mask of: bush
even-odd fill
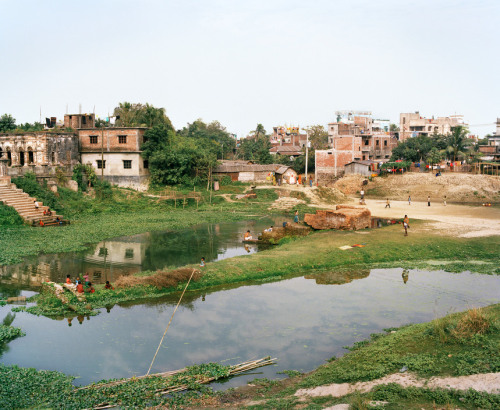
[[[21,225],[23,224],[23,220],[21,217],[14,208],[1,204],[0,205],[0,225],[3,226],[10,226]]]
[[[36,177],[35,173],[26,173],[24,177],[13,178],[12,181],[17,187],[21,189],[32,197],[36,198],[38,201],[42,202],[44,206],[49,206],[52,210],[60,211],[64,208],[58,197],[51,191],[47,187],[46,181],[45,180],[43,186],[38,183]]]

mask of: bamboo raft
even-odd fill
[[[108,388],[136,380],[157,377],[162,377],[167,378],[187,370],[186,368],[177,370],[141,376],[123,379],[107,383],[89,385],[76,389],[77,390],[95,389]],[[235,365],[229,367],[229,373],[227,376],[218,378],[220,379],[237,375],[250,370],[269,365],[274,364],[277,359],[268,356],[260,359],[248,361]],[[162,395],[174,393],[189,389],[188,384],[178,384],[180,385],[171,386],[166,389],[159,389],[154,392],[157,395]],[[93,409],[103,409],[115,407],[120,404],[115,402],[116,403],[101,403]],[[206,377],[196,380],[196,383],[201,384],[206,384],[216,380],[216,377]]]

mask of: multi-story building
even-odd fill
[[[496,131],[494,135],[488,137],[488,145],[483,145],[479,146],[479,152],[483,154],[483,160],[500,161],[500,118],[497,118],[496,123]]]
[[[415,137],[419,135],[429,136],[433,134],[437,134],[446,135],[450,133],[453,127],[460,126],[467,127],[467,124],[463,123],[463,115],[451,115],[447,117],[428,118],[422,117],[418,111],[414,113],[400,113],[400,140],[403,141],[411,137]]]
[[[8,160],[6,174],[13,177],[23,175],[27,172],[33,172],[40,178],[55,178],[58,171],[62,171],[66,177],[71,178],[74,166],[79,163],[92,165],[97,173],[113,184],[126,187],[140,188],[144,186],[149,174],[147,161],[143,160],[140,148],[144,140],[145,127],[113,127],[95,128],[95,114],[66,114],[64,118],[64,129],[73,129],[69,131],[59,131],[55,128],[37,132],[10,133],[0,134],[0,159],[3,155]]]
[[[330,148],[326,150],[316,150],[315,154],[316,166],[316,177],[325,180],[342,175],[345,165],[355,161],[387,162],[392,153],[392,149],[397,145],[397,138],[389,130],[389,120],[374,120],[369,112],[337,112],[337,122],[328,123],[328,140]]]
[[[305,147],[307,140],[307,134],[300,133],[300,127],[293,127],[277,126],[273,128],[273,133],[270,137],[270,141],[273,147],[280,145],[283,146],[292,146]]]
[[[80,146],[81,164],[89,164],[94,167],[97,175],[103,175],[104,178],[113,184],[121,186],[138,188],[145,184],[149,174],[147,161],[142,158],[140,148],[144,140],[144,133],[147,128],[137,127],[112,127],[108,128],[85,128],[77,130]]]

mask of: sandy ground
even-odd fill
[[[409,234],[413,233],[429,231],[447,233],[453,232],[459,237],[467,238],[485,236],[500,235],[500,207],[487,207],[479,205],[458,205],[449,203],[445,206],[442,200],[438,202],[431,200],[431,206],[427,206],[427,202],[412,201],[410,206],[406,200],[390,200],[390,208],[386,208],[386,200],[376,199],[366,199],[365,205],[375,217],[402,219],[406,214],[410,219],[410,228],[412,219],[428,220],[429,224],[410,230]],[[311,200],[309,207],[319,209],[335,209],[336,204],[324,202],[317,194],[316,188],[286,185],[279,188],[283,191],[301,191]],[[298,199],[287,197],[282,197],[276,201],[272,207],[280,209],[291,209],[295,206],[305,202]],[[359,206],[359,196],[351,196],[344,202]],[[256,187],[259,188],[269,188],[269,186]]]
[[[500,235],[500,209],[491,207],[447,204],[446,207],[443,202],[435,203],[431,202],[431,206],[427,206],[427,202],[412,202],[410,206],[407,201],[390,201],[390,208],[386,208],[386,201],[367,199],[366,206],[371,212],[373,216],[388,218],[403,218],[406,214],[410,219],[410,227],[412,218],[417,219],[429,220],[431,222],[418,230],[427,230],[447,232],[455,232],[456,236],[468,238],[482,236]],[[411,228],[409,233],[413,232]]]
[[[419,378],[410,373],[396,373],[379,379],[368,382],[333,384],[321,386],[310,389],[301,389],[296,392],[295,396],[302,397],[311,396],[309,397],[324,396],[341,397],[356,391],[363,393],[368,392],[375,386],[385,384],[396,383],[404,387],[414,386],[415,387],[438,388],[446,388],[466,391],[468,389],[495,394],[500,392],[500,373],[479,374],[467,376],[439,378],[441,377],[433,377],[428,380]]]

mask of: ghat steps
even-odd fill
[[[25,221],[31,224],[39,224],[41,220],[46,224],[57,224],[56,218],[62,219],[62,217],[53,213],[49,216],[43,214],[44,210],[49,210],[49,206],[43,206],[43,202],[38,202],[38,208],[36,208],[34,203],[36,199],[31,197],[21,189],[17,188],[15,184],[11,183],[10,180],[4,180],[0,186],[0,200],[3,204],[14,208]]]

